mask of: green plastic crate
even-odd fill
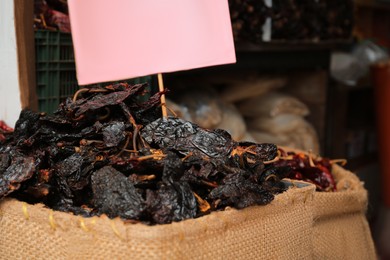
[[[60,103],[73,94],[79,87],[77,83],[74,56],[72,39],[70,33],[57,32],[41,30],[35,31],[35,43],[37,92],[38,100],[38,107],[39,111],[44,112],[51,113],[55,111]]]
[[[75,92],[79,89],[77,82],[74,56],[72,38],[70,33],[66,33],[55,31],[37,30],[35,33],[36,70],[36,81],[38,101],[38,108],[40,112],[52,113],[57,110],[59,104],[64,101],[67,97],[72,97]],[[128,84],[148,83],[150,92],[152,81],[152,76],[146,76],[125,80]],[[100,84],[93,84],[103,86],[109,83],[102,83]]]

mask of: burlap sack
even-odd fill
[[[211,88],[205,89],[205,87],[201,87],[188,90],[184,93],[176,98],[176,102],[187,110],[190,117],[191,121],[204,128],[214,128],[221,123],[223,116],[223,109],[221,101],[218,97],[218,94]]]
[[[227,102],[238,102],[256,96],[262,95],[272,90],[281,88],[286,85],[287,80],[285,77],[267,76],[262,77],[258,77],[254,79],[250,80],[244,79],[240,82],[236,82],[232,84],[230,84],[225,88],[221,91],[220,96],[221,99]]]
[[[294,141],[289,137],[291,136],[284,133],[275,134],[277,133],[271,133],[266,131],[262,131],[254,129],[249,129],[248,131],[250,135],[254,138],[255,142],[260,143],[273,143],[279,146],[285,146],[292,147],[298,149],[304,149],[302,148],[297,146]]]
[[[282,133],[288,133],[296,129],[306,127],[309,123],[305,119],[305,118],[297,115],[291,114],[281,114],[272,118],[268,117],[259,117],[247,118],[246,123],[247,121],[248,128],[277,134]]]
[[[250,132],[257,142],[267,142],[274,143],[278,145],[291,147],[297,149],[301,149],[306,151],[310,150],[315,153],[319,153],[320,147],[318,135],[313,126],[304,118],[300,116],[292,114],[281,114],[271,118],[267,117],[247,118],[246,123]]]
[[[243,137],[239,140],[236,141],[245,141],[252,142],[256,142],[256,139],[247,131],[246,131]]]
[[[368,193],[360,179],[353,173],[336,164],[332,165],[332,173],[335,178],[337,188],[337,192],[315,192],[313,204],[313,227],[312,231],[313,259],[354,259],[359,259],[363,260],[372,259],[377,259],[375,247],[367,219],[366,214],[368,199]],[[282,149],[297,152],[303,152],[302,150],[294,149],[287,147],[281,147]]]
[[[263,95],[256,96],[249,98],[238,103],[237,106],[238,110],[246,117],[273,117],[282,114],[291,114],[301,116],[303,117],[309,115],[310,112],[307,106],[297,98],[287,94],[275,91],[271,91]]]
[[[40,205],[30,205],[11,199],[6,199],[0,203],[0,259],[7,259],[225,259],[312,259],[312,203],[314,191],[314,185],[305,185],[301,187],[293,187],[281,194],[277,195],[273,202],[265,206],[255,206],[241,210],[229,209],[222,212],[216,212],[203,217],[165,225],[148,226],[141,224],[125,223],[119,219],[111,220],[105,217],[84,218],[61,212],[55,212]]]
[[[182,105],[177,104],[177,103],[167,98],[166,101],[166,105],[168,112],[169,115],[173,114],[172,115],[183,119],[189,121],[193,121],[189,112],[188,108]]]
[[[246,133],[246,124],[244,119],[237,109],[234,104],[228,103],[223,103],[221,102],[222,115],[222,119],[221,121],[215,128],[223,129],[227,131],[232,137],[234,140],[238,141],[243,139]]]
[[[313,217],[314,215],[313,236],[313,255],[314,259],[373,259],[377,259],[374,245],[368,223],[365,215],[368,201],[367,192],[357,176],[351,172],[346,170],[338,165],[334,165],[332,170],[337,182],[337,192],[316,192],[314,198]]]

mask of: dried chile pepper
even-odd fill
[[[145,141],[152,145],[162,148],[173,148],[185,155],[191,154],[201,156],[206,156],[212,158],[225,160],[228,156],[233,148],[234,143],[230,136],[226,131],[218,129],[216,130],[211,130],[203,129],[193,123],[184,121],[183,119],[168,117],[170,118],[160,118],[153,122],[147,125],[142,129],[141,134]]]
[[[226,131],[220,129],[212,130],[202,128],[195,124],[173,117],[161,118],[159,113],[160,105],[158,99],[160,92],[143,101],[138,97],[145,94],[146,84],[129,85],[125,82],[111,85],[82,89],[75,93],[74,97],[60,104],[57,111],[52,115],[39,114],[27,110],[23,110],[12,134],[0,146],[0,199],[8,195],[29,202],[41,202],[54,209],[89,216],[105,214],[111,217],[118,217],[140,221],[149,224],[162,224],[202,216],[214,210],[220,210],[227,206],[242,208],[254,205],[263,205],[272,201],[275,195],[287,189],[280,180],[287,176],[289,168],[272,163],[277,155],[277,145],[234,141]]]
[[[264,189],[244,176],[245,173],[241,172],[242,173],[228,175],[226,178],[224,178],[221,184],[210,192],[209,198],[215,201],[214,203],[218,202],[216,207],[221,207],[232,206],[238,208],[244,208],[253,205],[261,205],[266,204],[272,201],[274,197],[272,193]]]
[[[316,185],[318,191],[336,191],[336,183],[334,178],[331,172],[331,164],[328,158],[315,158],[308,154],[292,152],[287,152],[280,148],[278,149],[281,153],[280,159],[274,163],[278,167],[287,166],[291,168],[291,172],[288,177],[292,179],[296,179],[306,181],[312,183]]]
[[[100,213],[104,213],[111,217],[119,216],[126,219],[138,219],[143,211],[144,203],[141,194],[139,194],[133,184],[121,173],[110,166],[106,166],[93,173],[91,179],[92,191],[94,195],[93,204],[99,211]]]
[[[169,223],[173,221],[178,221],[183,220],[189,218],[194,218],[197,213],[197,203],[194,195],[188,183],[179,181],[174,183],[161,183],[156,191],[151,190],[147,190],[146,196],[147,206],[147,212],[153,221],[154,222],[160,224]]]
[[[233,34],[235,41],[249,41],[254,43],[258,43],[263,41],[263,26],[266,19],[269,15],[270,10],[263,1],[249,0],[229,0],[229,7],[232,25]]]
[[[107,147],[114,147],[118,145],[122,142],[123,142],[126,136],[125,133],[125,124],[122,122],[110,122],[109,124],[102,129],[103,139],[104,142]]]
[[[6,196],[7,194],[11,193],[15,190],[19,189],[22,182],[29,179],[33,176],[35,169],[35,162],[34,158],[29,156],[25,156],[17,151],[11,151],[10,155],[11,153],[9,164],[4,170],[0,176],[0,197]],[[2,161],[8,159],[2,154]]]

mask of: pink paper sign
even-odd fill
[[[113,81],[166,72],[170,72],[236,62],[232,32],[227,0],[68,0],[73,42],[75,54],[77,77],[80,85],[109,81]]]

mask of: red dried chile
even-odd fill
[[[292,171],[290,173],[288,177],[294,179],[306,181],[312,183],[316,185],[317,191],[336,191],[336,184],[333,176],[331,172],[331,164],[329,159],[320,157],[318,158],[314,158],[309,155],[304,153],[288,152],[284,151],[283,149],[279,148],[280,154],[280,159],[274,163],[276,167],[286,166],[290,167]]]

